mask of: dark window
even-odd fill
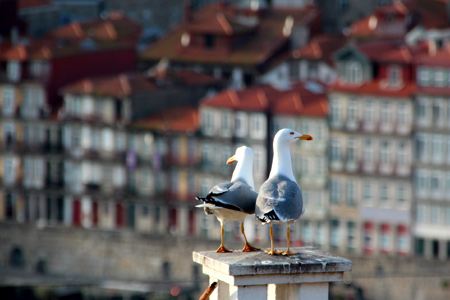
[[[166,261],[164,261],[162,265],[162,277],[163,281],[167,281],[170,280],[171,274],[171,266],[170,262]]]
[[[447,241],[447,259],[450,259],[450,241]]]
[[[117,99],[116,98],[115,105],[115,112],[116,120],[121,120],[123,116],[123,111],[122,113],[123,108],[123,104],[121,100]]]
[[[135,226],[135,205],[133,203],[128,204],[127,214],[128,212],[127,220],[127,224],[129,228],[134,228]]]
[[[424,239],[419,238],[418,240],[417,238],[415,244],[416,248],[415,246],[416,253],[417,255],[422,256],[424,255],[424,246],[425,242]]]
[[[13,195],[9,193],[7,193],[5,197],[6,199],[6,218],[10,220],[14,218],[14,202]]]
[[[433,240],[432,243],[432,254],[434,258],[438,258],[439,256],[439,241],[437,240]]]
[[[62,197],[58,197],[57,200],[57,221],[59,222],[63,222],[64,220],[64,199]]]
[[[18,268],[23,268],[25,265],[25,260],[24,256],[23,251],[20,247],[15,247],[11,250],[10,255],[10,260],[9,258],[10,263],[9,263],[11,267]]]
[[[204,36],[205,43],[205,47],[209,49],[214,48],[216,40],[214,39],[216,39],[214,35],[208,34]]]

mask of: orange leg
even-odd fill
[[[294,253],[290,251],[291,238],[290,235],[291,230],[290,229],[290,223],[287,223],[286,239],[287,241],[287,248],[283,253],[282,251],[282,255],[289,256],[289,255],[293,255]]]
[[[219,222],[221,223],[221,243],[219,247],[216,251],[218,253],[224,253],[233,252],[224,247],[224,226],[223,222]]]
[[[270,223],[269,234],[270,235],[271,247],[270,249],[265,251],[267,254],[272,255],[279,255],[282,253],[279,251],[274,249],[273,232],[273,225],[274,224]]]
[[[249,244],[245,234],[244,225],[243,221],[240,225],[240,229],[242,234],[244,238],[245,243],[243,248],[242,251],[243,252],[249,252],[257,251],[261,250],[257,248],[252,246]]]

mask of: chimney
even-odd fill
[[[187,24],[191,21],[192,17],[192,5],[190,0],[184,0],[184,20],[183,20],[185,24]]]

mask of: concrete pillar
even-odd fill
[[[193,252],[193,261],[202,265],[204,273],[210,277],[210,282],[218,282],[218,286],[210,299],[219,300],[237,299],[242,300],[261,300],[265,299],[274,300],[306,300],[310,299],[321,300],[328,300],[329,283],[342,281],[344,272],[351,270],[351,261],[343,258],[330,256],[321,252],[305,248],[293,248],[292,250],[295,254],[287,257],[283,256],[270,256],[263,252],[244,253],[240,252],[221,254],[214,251],[198,252]]]

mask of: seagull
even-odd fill
[[[278,131],[275,136],[273,142],[273,160],[269,177],[262,185],[259,191],[256,203],[255,212],[256,217],[264,224],[269,223],[270,227],[269,232],[270,234],[271,248],[266,252],[271,255],[291,255],[290,249],[290,225],[301,216],[304,210],[301,190],[293,174],[290,149],[289,148],[290,143],[299,140],[312,140],[312,136],[305,134],[301,134],[290,129],[285,128]],[[272,222],[280,222],[287,223],[287,230],[286,234],[287,242],[287,250],[283,252],[274,250],[273,233]]]
[[[206,214],[214,214],[220,222],[221,228],[221,243],[216,252],[220,253],[231,252],[224,245],[224,223],[227,221],[240,221],[240,229],[245,242],[242,252],[249,252],[259,250],[248,243],[245,233],[244,226],[244,221],[247,216],[255,213],[255,204],[257,196],[254,187],[253,176],[252,172],[253,166],[253,150],[245,145],[237,148],[234,155],[229,158],[226,163],[231,164],[237,162],[236,166],[231,177],[231,181],[218,184],[211,189],[206,197],[196,197],[196,199],[204,203],[196,206],[204,208]]]

